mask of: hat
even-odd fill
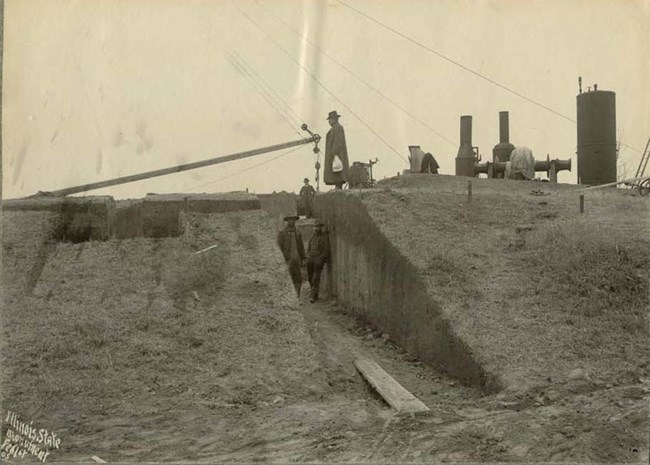
[[[309,182],[309,178],[304,178],[305,183],[306,182]]]
[[[297,220],[299,220],[299,216],[293,215],[289,215],[291,216],[286,216],[284,219],[284,221]]]
[[[338,114],[336,110],[334,111],[329,112],[327,119],[329,120],[331,118],[338,118],[342,116]]]

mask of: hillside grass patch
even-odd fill
[[[564,297],[555,303],[571,315],[590,317],[607,317],[618,320],[628,331],[642,330],[640,324],[647,311],[648,299],[648,271],[650,263],[650,254],[647,241],[614,240],[608,230],[585,221],[574,220],[553,224],[532,232],[527,239],[526,249],[531,253],[529,257],[540,278],[535,282],[545,290],[552,290]]]

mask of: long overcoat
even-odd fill
[[[300,232],[296,229],[289,229],[285,227],[284,229],[278,232],[277,239],[277,243],[281,250],[286,261],[288,262],[293,258],[298,260],[296,261],[301,261],[305,259],[306,254],[305,253],[304,246]],[[292,240],[296,240],[296,245],[298,256],[294,257],[291,257]]]
[[[343,127],[337,122],[330,128],[326,136],[325,156],[324,175],[324,181],[326,185],[342,184],[348,181],[349,177],[349,163],[344,131]],[[342,162],[343,168],[343,172],[333,172],[332,168],[334,155],[338,155]]]

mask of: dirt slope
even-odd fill
[[[383,233],[417,269],[431,296],[439,305],[461,339],[468,344],[486,369],[498,375],[506,389],[520,391],[568,380],[571,373],[581,369],[594,382],[604,383],[622,377],[628,380],[648,377],[648,271],[650,267],[649,200],[621,190],[593,191],[586,194],[586,213],[577,214],[578,198],[575,187],[535,182],[515,182],[474,179],[471,204],[467,198],[467,180],[455,177],[418,175],[389,181],[373,192],[351,191],[346,194],[359,197]]]
[[[4,304],[10,304],[14,299],[19,298],[34,287],[39,277],[48,255],[54,244],[54,236],[58,216],[55,212],[41,211],[3,211],[2,217],[2,297]]]
[[[163,428],[188,409],[224,409],[287,398],[298,399],[314,397],[324,389],[312,341],[308,335],[287,273],[279,272],[285,265],[269,231],[268,221],[262,211],[190,216],[188,233],[180,238],[119,240],[73,244],[59,242],[53,246],[32,289],[24,286],[10,295],[13,300],[3,307],[3,409],[15,411],[25,418],[36,418],[65,437],[63,453],[74,454],[86,449],[95,433],[115,434],[114,425],[147,424],[157,418]],[[12,228],[26,225],[14,223],[5,226],[5,263],[26,263],[3,273],[3,291],[15,289],[20,275],[31,274],[34,252],[24,261],[25,248]],[[219,246],[196,256],[192,253],[215,244]]]

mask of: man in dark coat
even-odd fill
[[[349,180],[349,163],[344,131],[343,127],[338,122],[340,115],[335,111],[331,111],[327,119],[331,127],[326,136],[325,156],[324,177],[325,184],[330,185],[335,185],[337,189],[341,189],[343,185]],[[336,172],[333,166],[335,156],[338,156],[342,164],[342,170]]]
[[[329,238],[324,229],[324,223],[318,219],[315,224],[315,230],[313,235],[308,244],[307,261],[307,269],[311,291],[311,302],[318,300],[318,295],[321,275],[324,265],[329,261],[330,255],[330,249]]]
[[[282,252],[287,265],[298,296],[299,298],[302,282],[301,269],[302,263],[305,258],[305,253],[304,246],[300,232],[295,228],[295,222],[299,219],[298,216],[288,216],[283,219],[287,222],[286,227],[278,233],[277,239],[277,243]]]
[[[313,218],[313,204],[315,192],[314,188],[309,184],[309,179],[304,177],[304,185],[301,189],[299,194],[302,199],[303,203],[305,207],[305,212],[306,218]]]

